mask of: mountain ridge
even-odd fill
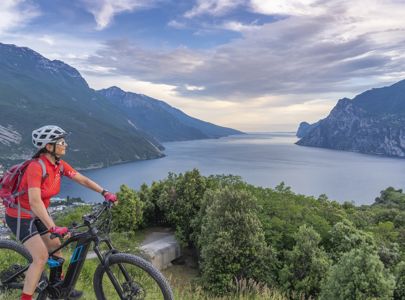
[[[119,107],[124,114],[139,128],[149,133],[161,142],[189,140],[195,139],[216,138],[234,134],[242,134],[243,132],[220,126],[191,117],[180,110],[171,106],[162,100],[155,99],[146,95],[123,91],[120,87],[113,86],[96,92],[108,99]]]
[[[76,69],[59,60],[50,60],[29,48],[10,45],[0,43],[0,164],[6,167],[10,165],[31,157],[35,149],[31,146],[31,130],[47,124],[55,124],[73,133],[69,138],[69,150],[66,158],[74,167],[83,169],[109,166],[118,163],[164,157],[163,146],[154,135],[136,127],[135,123],[108,99],[89,87],[86,81]]]
[[[297,145],[317,147],[379,155],[405,158],[405,80],[402,80],[389,86],[371,89],[356,96],[353,99],[345,98],[340,99],[326,118],[319,121],[296,143]]]

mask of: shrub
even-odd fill
[[[211,199],[212,204],[207,207],[206,213],[202,221],[201,235],[198,240],[198,244],[201,251],[201,257],[202,285],[213,294],[223,294],[235,291],[236,287],[235,282],[244,279],[251,279],[256,282],[263,282],[270,285],[274,283],[275,256],[271,248],[266,245],[261,224],[257,216],[257,206],[255,198],[245,191],[232,190],[227,187],[221,190],[207,192],[205,197]]]

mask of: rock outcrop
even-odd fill
[[[399,157],[405,157],[405,80],[397,83],[389,87],[378,89],[373,89],[357,96],[353,100],[346,98],[339,100],[337,104],[332,110],[327,118],[321,120],[315,124],[306,127],[306,132],[296,144],[300,145],[350,151],[371,154]]]

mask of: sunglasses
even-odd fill
[[[68,145],[66,141],[59,141],[55,143],[56,145],[63,146],[67,146]]]

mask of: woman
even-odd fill
[[[38,151],[24,173],[18,191],[28,191],[19,197],[19,202],[21,206],[19,232],[17,232],[19,214],[17,209],[8,207],[6,211],[6,223],[31,254],[33,261],[26,273],[23,291],[21,298],[23,300],[31,300],[45,265],[48,259],[48,251],[52,250],[58,247],[61,243],[59,239],[50,239],[50,234],[54,233],[63,237],[69,233],[67,227],[60,227],[56,226],[52,218],[48,213],[47,209],[50,204],[50,198],[59,193],[60,189],[61,176],[65,176],[82,185],[103,195],[106,201],[114,202],[118,201],[116,195],[107,191],[90,179],[82,175],[60,158],[66,154],[67,144],[65,140],[66,132],[62,129],[53,125],[48,125],[32,131],[32,141]],[[76,299],[81,297],[82,292],[78,291],[73,291],[70,296],[70,299]],[[62,263],[63,259],[60,251],[55,254]],[[62,265],[57,270],[61,273]],[[43,176],[44,168],[47,176]]]

